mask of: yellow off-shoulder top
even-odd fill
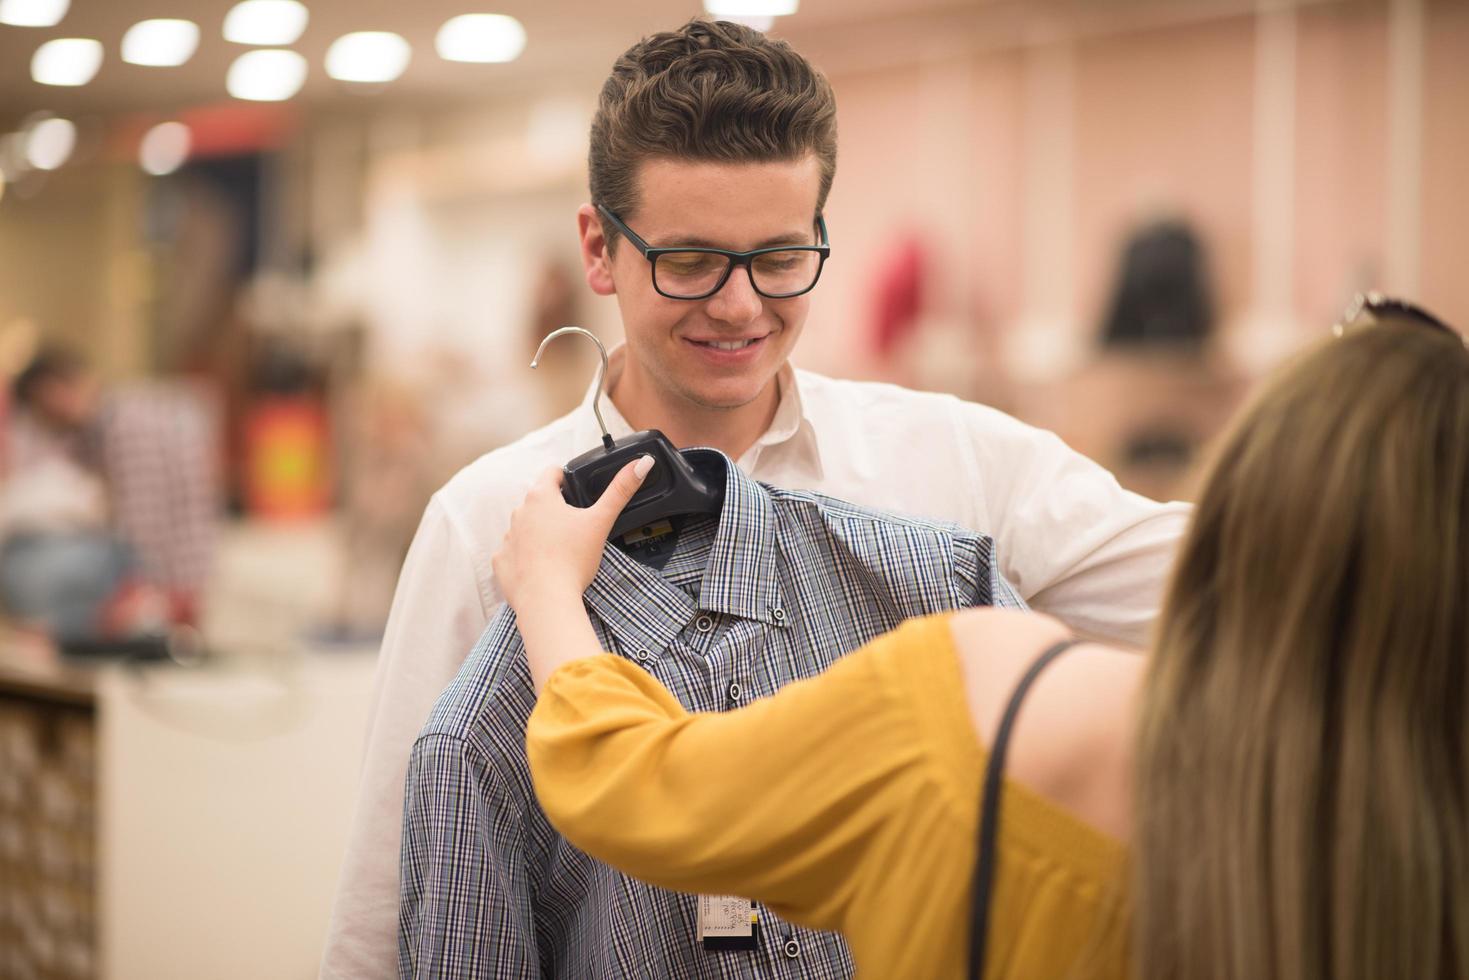
[[[527,751],[536,792],[550,821],[573,845],[632,876],[673,891],[745,895],[798,925],[844,933],[862,978],[958,978],[964,974],[984,751],[973,728],[947,614],[911,621],[835,663],[828,671],[735,711],[690,714],[656,679],[626,659],[607,654],[566,663],[550,677],[527,725]],[[1011,779],[1005,781],[985,978],[1122,978],[1126,975],[1125,850],[1121,844]]]

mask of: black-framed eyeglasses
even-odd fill
[[[651,247],[610,210],[599,204],[596,209],[649,261],[654,289],[664,297],[683,300],[699,300],[714,295],[724,286],[737,265],[745,268],[756,293],[767,298],[784,299],[801,295],[813,289],[831,252],[825,220],[818,214],[816,221],[821,243],[807,246],[781,245],[742,252],[703,247]]]
[[[1332,328],[1333,336],[1340,337],[1354,330],[1374,325],[1386,318],[1393,318],[1449,333],[1469,347],[1469,339],[1439,318],[1416,304],[1374,291],[1357,294],[1341,318]]]

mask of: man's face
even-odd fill
[[[620,238],[611,257],[599,245],[600,231],[583,210],[583,245],[589,283],[599,293],[616,293],[624,325],[629,357],[617,393],[640,407],[731,410],[750,404],[765,392],[795,344],[808,313],[811,293],[787,299],[768,299],[755,292],[745,268],[736,267],[720,291],[703,300],[668,299],[654,290],[649,263],[629,241]],[[742,251],[783,244],[816,245],[815,214],[820,181],[818,160],[812,155],[797,162],[751,163],[711,163],[664,158],[646,161],[640,167],[640,203],[635,213],[617,215],[652,247],[700,246]]]

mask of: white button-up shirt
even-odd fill
[[[1084,633],[1130,645],[1144,645],[1190,508],[1180,503],[1160,504],[1122,489],[1109,472],[1068,448],[1059,438],[984,406],[883,384],[837,380],[787,367],[778,376],[780,402],[768,431],[736,462],[755,479],[780,487],[815,490],[862,505],[956,523],[992,536],[1000,571],[1027,601]],[[405,774],[411,748],[438,695],[457,672],[502,599],[490,560],[502,540],[511,514],[538,475],[600,443],[589,392],[582,406],[561,419],[480,458],[451,479],[430,501],[401,573],[380,656],[361,786],[329,929],[322,976],[347,980],[396,976],[400,844]],[[614,438],[632,431],[610,400],[602,401],[603,416]],[[612,352],[607,384],[612,389],[625,361],[625,347]]]

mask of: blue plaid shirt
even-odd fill
[[[696,938],[696,898],[645,885],[593,860],[565,841],[550,825],[536,800],[525,755],[524,731],[536,698],[513,613],[506,606],[491,621],[457,677],[442,694],[412,750],[407,779],[401,863],[399,971],[402,977],[506,978],[797,978],[827,980],[852,976],[851,958],[840,936],[795,927],[760,909],[761,941],[757,951],[705,951]],[[725,711],[819,673],[836,659],[909,618],[971,605],[1025,606],[995,570],[990,538],[958,527],[872,511],[814,493],[783,490],[756,483],[721,456],[727,470],[722,514],[687,520],[653,567],[611,545],[584,599],[603,648],[639,662],[691,711]]]

